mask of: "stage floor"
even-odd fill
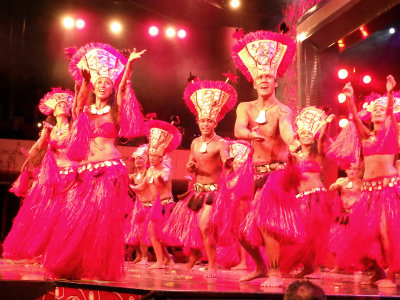
[[[257,279],[250,282],[241,282],[237,280],[247,272],[245,271],[218,270],[218,279],[204,279],[205,265],[197,265],[191,272],[184,272],[184,264],[176,264],[166,269],[152,270],[144,266],[138,266],[131,263],[126,263],[126,272],[124,278],[118,281],[104,281],[86,280],[72,281],[64,280],[54,281],[55,286],[96,289],[107,291],[115,291],[140,295],[145,298],[151,293],[153,298],[157,295],[162,295],[167,298],[208,298],[212,297],[237,298],[260,298],[281,299],[287,286],[297,279],[291,278],[284,278],[284,286],[280,288],[264,288],[259,285],[266,279]],[[355,282],[355,277],[351,275],[323,272],[321,279],[311,279],[311,281],[321,286],[330,299],[342,297],[348,299],[355,296],[360,299],[380,297],[400,298],[400,288],[381,288],[371,285],[361,285]],[[32,282],[53,282],[47,279],[41,265],[0,259],[0,280],[3,285],[9,282],[19,282],[23,283]],[[357,278],[358,281],[365,278]]]

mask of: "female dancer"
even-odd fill
[[[103,44],[88,44],[77,51],[70,59],[70,70],[75,79],[82,82],[76,105],[76,114],[78,118],[74,124],[72,141],[80,141],[78,133],[89,131],[91,135],[89,142],[90,149],[87,159],[82,162],[78,168],[78,178],[67,195],[66,204],[60,215],[44,257],[43,263],[51,276],[60,278],[83,278],[109,280],[120,278],[123,272],[124,258],[124,218],[130,203],[128,192],[128,176],[126,167],[114,142],[118,135],[128,137],[139,133],[143,126],[143,117],[128,80],[132,72],[132,63],[146,51],[132,52],[125,68],[126,59],[111,46]],[[79,154],[83,152],[84,143],[75,148]],[[69,154],[76,157],[72,143]],[[90,105],[88,112],[83,112],[86,105]],[[93,91],[89,91],[89,84],[93,84]],[[119,87],[118,82],[123,72],[123,76]]]
[[[321,180],[321,168],[322,160],[325,154],[324,146],[327,128],[327,124],[333,119],[334,115],[327,117],[323,110],[311,106],[303,109],[296,118],[294,126],[297,132],[301,146],[300,151],[292,154],[297,167],[299,167],[301,174],[301,178],[297,188],[297,193],[296,197],[301,209],[303,221],[305,225],[305,237],[303,241],[294,245],[286,255],[282,255],[282,267],[289,270],[300,263],[304,266],[303,271],[295,276],[300,277],[306,275],[309,277],[316,278],[320,276],[318,271],[326,255],[329,236],[329,231],[332,221],[333,216],[331,211],[331,207],[326,190]]]
[[[339,266],[355,269],[365,268],[372,265],[375,271],[369,283],[375,283],[380,287],[396,287],[394,274],[400,271],[400,236],[397,231],[400,226],[400,178],[397,170],[394,166],[394,159],[399,150],[398,141],[398,129],[394,114],[394,104],[399,105],[400,99],[394,99],[393,92],[396,83],[393,77],[389,75],[386,82],[387,97],[379,97],[369,104],[363,117],[371,119],[372,129],[366,128],[358,115],[354,101],[354,92],[350,83],[346,84],[343,90],[347,97],[350,111],[353,116],[358,135],[361,140],[365,167],[360,200],[353,205],[353,211],[346,234],[343,239],[343,248],[338,256],[341,260]],[[386,272],[383,267],[387,267]]]
[[[69,160],[66,156],[66,141],[69,131],[69,123],[74,95],[68,90],[64,91],[58,88],[54,88],[51,92],[47,93],[40,101],[39,108],[42,113],[48,116],[39,139],[32,147],[29,152],[30,157],[35,156],[42,149],[48,149],[41,166],[38,179],[34,181],[24,200],[23,204],[19,212],[14,221],[13,227],[4,242],[3,257],[13,259],[29,259],[37,257],[42,254],[48,242],[54,223],[56,220],[64,198],[64,193],[73,181],[75,177],[76,163]],[[54,123],[55,118],[55,126],[49,123]]]
[[[349,166],[351,167],[345,170],[347,177],[341,177],[336,180],[336,182],[331,185],[329,189],[331,191],[337,190],[340,194],[336,197],[340,202],[339,204],[341,212],[335,219],[335,223],[331,227],[329,246],[331,252],[336,255],[337,252],[341,245],[341,240],[343,236],[349,222],[352,210],[352,206],[360,199],[361,192],[362,176],[362,172],[360,164],[356,163]],[[332,268],[331,272],[337,272],[339,268],[336,263],[334,270]]]
[[[136,196],[135,205],[131,215],[127,218],[126,223],[125,241],[128,246],[133,245],[136,253],[136,257],[133,263],[147,265],[147,252],[148,248],[151,244],[147,231],[148,224],[150,219],[150,213],[152,204],[152,195],[150,189],[148,187],[143,190],[138,190],[135,192]],[[149,166],[148,165],[148,145],[142,145],[131,155],[134,160],[135,172],[129,175],[129,180],[131,189],[135,189],[136,186],[142,183],[144,179]]]

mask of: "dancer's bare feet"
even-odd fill
[[[381,268],[377,267],[375,270],[374,275],[366,280],[361,281],[360,284],[363,285],[370,285],[374,284],[379,281],[382,280],[387,279],[387,275],[385,271]]]
[[[143,256],[139,255],[131,262],[134,264],[136,264],[140,262],[141,260],[142,262],[142,257]]]
[[[144,258],[136,263],[137,265],[142,266],[147,266],[149,264],[148,261],[147,257],[144,257]]]
[[[217,276],[217,270],[215,269],[209,269],[208,271],[207,269],[205,276],[204,274],[204,278],[211,279],[215,279]]]
[[[395,282],[392,280],[388,278],[384,278],[386,279],[380,279],[382,280],[375,281],[375,284],[380,288],[393,288],[397,286]]]
[[[253,272],[246,275],[240,278],[239,281],[243,282],[248,281],[250,281],[258,278],[262,278],[267,276],[267,272],[266,268],[256,268]]]
[[[202,256],[201,252],[199,253],[194,253],[196,254],[192,253],[190,256],[189,261],[185,266],[185,271],[190,271],[196,263],[197,261],[198,260],[202,258]]]
[[[322,277],[322,275],[319,269],[311,273],[304,276],[305,278],[310,279],[321,279]]]
[[[156,262],[156,263],[150,266],[149,269],[163,269],[165,268],[165,264],[164,264],[160,262]]]
[[[247,268],[246,263],[244,262],[242,262],[237,265],[231,268],[231,270],[246,270]]]
[[[283,281],[281,273],[279,269],[270,269],[268,275],[269,275],[267,279],[261,284],[261,287],[279,287],[283,285]]]
[[[302,278],[313,273],[314,272],[314,268],[310,266],[304,266],[303,270],[298,273],[294,274],[294,277],[297,278]]]
[[[339,272],[339,268],[340,267],[336,266],[328,272],[333,273],[338,273]]]

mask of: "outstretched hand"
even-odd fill
[[[136,53],[136,48],[134,48],[129,57],[128,60],[129,63],[137,59],[141,58],[141,57],[147,50],[145,49],[141,51],[137,52]]]
[[[253,127],[252,127],[250,132],[248,136],[249,139],[252,140],[256,141],[261,142],[265,140],[265,137],[264,137],[258,133],[259,126],[255,126]]]
[[[388,75],[387,77],[386,88],[388,93],[392,92],[396,85],[396,82],[393,76],[392,75]]]
[[[347,99],[349,99],[353,97],[354,95],[354,91],[352,86],[350,82],[349,82],[344,86],[343,90],[342,90],[344,94],[345,94]]]
[[[89,70],[85,69],[81,69],[80,71],[82,76],[85,83],[89,83],[91,78],[91,75]]]

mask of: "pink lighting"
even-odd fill
[[[165,33],[168,38],[172,38],[175,37],[176,33],[176,30],[172,27],[168,27],[165,32]]]
[[[370,75],[367,75],[363,76],[363,83],[365,84],[369,84],[372,80],[371,76]]]
[[[79,19],[75,21],[77,22],[75,23],[77,28],[79,29],[83,29],[84,28],[86,24],[84,20],[83,19]]]
[[[178,38],[182,39],[186,38],[187,34],[186,30],[182,29],[181,29],[179,30],[178,30],[177,34]]]
[[[158,27],[153,25],[154,26],[149,27],[148,32],[150,36],[157,36],[159,33],[159,29]]]
[[[346,95],[342,93],[341,92],[338,96],[338,102],[340,103],[344,103],[346,100]]]
[[[342,129],[343,128],[347,125],[349,121],[345,118],[343,118],[339,121],[339,125]]]
[[[67,29],[72,29],[74,27],[74,23],[75,23],[73,19],[70,17],[66,17],[62,20],[64,21],[62,22],[64,27]]]
[[[345,69],[340,69],[338,72],[338,78],[341,79],[346,79],[348,76],[348,71]]]

